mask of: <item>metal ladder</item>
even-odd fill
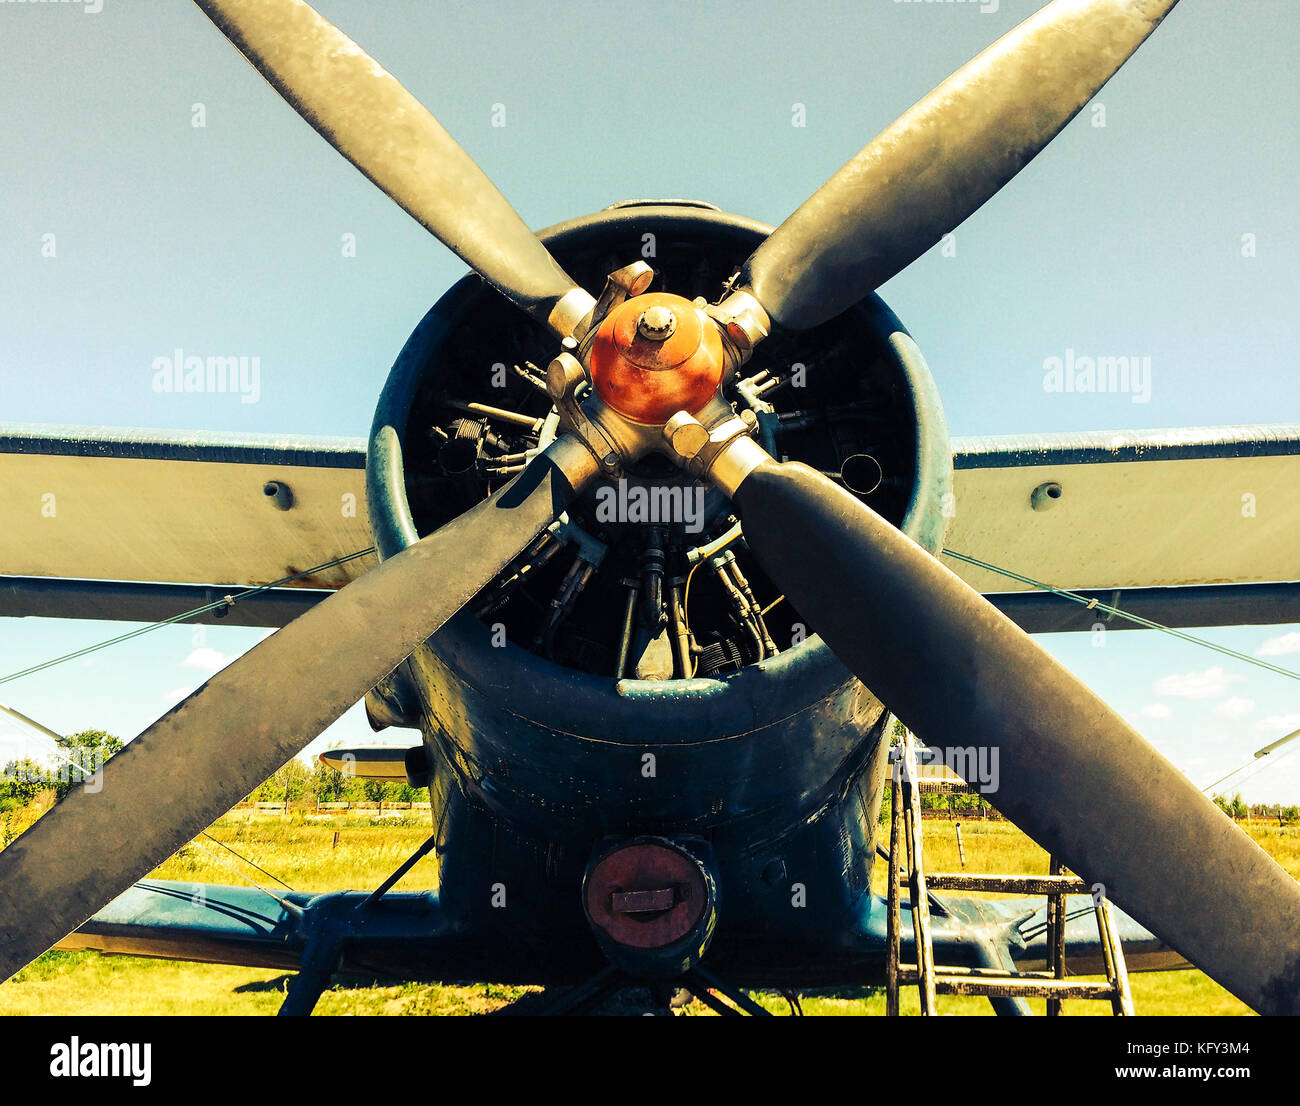
[[[924,872],[920,793],[974,794],[972,787],[958,780],[919,778],[912,732],[905,730],[900,754],[892,772],[888,891],[887,962],[887,1015],[898,1016],[900,987],[917,985],[922,1015],[936,1015],[936,994],[1015,998],[1046,997],[1048,1016],[1058,1016],[1064,999],[1108,999],[1116,1016],[1132,1016],[1134,1012],[1123,951],[1108,901],[1102,895],[1093,897],[1107,982],[1068,981],[1065,977],[1066,894],[1091,894],[1084,880],[1070,874],[1053,858],[1048,876],[981,875],[962,873],[931,873]],[[934,890],[1001,892],[1047,896],[1047,970],[1028,972],[994,968],[943,967],[935,965],[928,896]],[[909,892],[917,963],[901,964],[901,887],[905,878]]]

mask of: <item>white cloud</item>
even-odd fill
[[[1282,715],[1272,715],[1259,720],[1255,724],[1255,730],[1262,735],[1272,739],[1277,739],[1295,730],[1300,728],[1300,712]]]
[[[1143,707],[1138,713],[1141,718],[1162,720],[1171,718],[1173,715],[1173,711],[1168,705],[1161,703],[1150,703]]]
[[[1300,653],[1300,632],[1291,632],[1267,640],[1256,651],[1256,656],[1278,656],[1296,653]]]
[[[194,668],[209,672],[215,672],[223,668],[235,659],[235,655],[227,655],[209,646],[194,648],[180,664],[184,667]]]
[[[1241,719],[1252,712],[1256,704],[1255,700],[1249,698],[1233,697],[1225,700],[1215,706],[1214,714],[1219,717],[1229,719]]]
[[[1158,679],[1154,686],[1155,693],[1164,696],[1198,699],[1220,698],[1226,695],[1230,684],[1243,681],[1246,677],[1233,673],[1229,673],[1220,665],[1203,671],[1181,674],[1172,674]]]

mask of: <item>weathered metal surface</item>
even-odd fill
[[[78,788],[0,854],[0,978],[6,978],[56,942],[211,823],[326,728],[437,629],[561,512],[573,494],[569,479],[580,486],[595,474],[583,451],[559,441],[525,473],[482,504],[269,637],[148,728],[103,768],[102,786]],[[472,561],[462,557],[467,546],[477,551]],[[93,851],[80,846],[91,839],[98,843]],[[310,668],[312,681],[304,683],[301,674]]]
[[[355,891],[323,895],[283,891],[280,900],[259,889],[149,880],[132,887],[56,947],[290,970],[298,963],[311,932],[330,919],[357,918],[356,909],[368,896]],[[578,984],[600,969],[601,959],[594,944],[563,939],[559,930],[542,940],[505,941],[500,934],[465,925],[442,892],[389,893],[365,912],[364,921],[345,944],[342,969],[420,980],[481,979],[515,983]],[[856,942],[847,949],[839,943],[814,944],[806,933],[771,947],[757,940],[742,961],[721,945],[708,962],[739,987],[813,986],[818,981],[871,985],[885,983],[886,899],[865,902]],[[1020,955],[1034,956],[1035,940],[1027,951],[1009,937],[1017,922],[1034,914],[1028,900],[979,900],[948,898],[949,915],[933,917],[936,954],[945,974],[995,978],[1003,969],[988,968],[989,956],[975,953],[980,942],[1004,941]],[[1101,973],[1093,905],[1089,899],[1070,906],[1071,961],[1080,975]],[[1161,970],[1180,965],[1160,955],[1154,938],[1124,916],[1116,915],[1130,964],[1138,970]],[[904,956],[913,952],[910,910],[903,910],[901,937]]]
[[[0,536],[0,575],[20,577],[231,585],[227,590],[268,583],[372,545],[364,493],[363,455],[352,440],[273,436],[185,434],[10,426],[0,433],[0,514],[6,521]],[[375,565],[377,558],[368,557],[332,568],[316,579],[295,581],[296,586],[337,588]],[[276,510],[262,489],[271,480],[293,489],[294,503],[289,511]],[[76,614],[85,618],[95,613],[83,606]]]
[[[1093,899],[1089,896],[1062,896],[1063,942],[1066,951],[1065,964],[1070,975],[1096,975],[1105,973]],[[1041,899],[983,900],[987,902],[1009,903],[1023,911],[1015,923],[1016,937],[1010,944],[1015,963],[1019,970],[1052,970],[1050,956],[1051,946],[1047,907]],[[1175,970],[1191,966],[1186,959],[1112,904],[1111,918],[1120,935],[1128,970],[1137,972]]]
[[[655,949],[670,945],[688,934],[711,906],[708,883],[697,861],[678,850],[659,842],[637,842],[614,850],[601,859],[588,875],[584,891],[586,910],[591,923],[604,931],[615,942],[635,948]]]
[[[955,451],[955,517],[945,545],[953,550],[1050,585],[1077,590],[1149,589],[1295,581],[1300,574],[1293,537],[1296,523],[1293,490],[1300,481],[1300,426],[1234,428],[1244,439],[1223,444],[1223,432],[1205,428],[1183,437],[1167,432],[1110,436],[1112,451],[1074,447],[1075,436],[1062,435],[1052,448],[1032,449],[1018,439],[1007,440],[1002,450]],[[978,567],[947,561],[974,589],[984,592],[1032,591],[1030,586]],[[1033,510],[1030,494],[1045,481],[1059,482],[1061,494],[1049,511]],[[1151,606],[1160,603],[1161,593],[1148,591],[1131,597]],[[1260,436],[1254,450],[1248,432]],[[1191,591],[1177,601],[1197,600]],[[1177,444],[1164,444],[1166,434]]]
[[[712,865],[712,850],[702,839],[641,837],[631,840],[606,843],[598,852],[582,883],[581,896],[586,918],[603,953],[617,966],[640,978],[670,978],[697,967],[710,945],[717,923],[717,878]]]
[[[231,602],[227,601],[245,590],[239,586],[214,587],[198,585],[157,584],[36,577],[0,577],[0,617],[35,617],[144,622],[153,622],[176,618],[180,613],[217,604],[212,610],[180,620],[182,624],[230,625],[280,628],[332,594],[334,589],[326,591],[288,587],[274,588]],[[373,567],[376,558],[369,554],[363,561]]]
[[[1063,979],[1066,973],[1065,956],[1066,941],[1065,906],[1066,900],[1057,894],[1048,897],[1047,910],[1047,970],[1054,978]],[[1060,999],[1049,998],[1046,1007],[1046,1016],[1059,1016],[1062,1010]],[[1060,875],[1065,873],[1064,866],[1053,856],[1049,861],[1049,874]]]
[[[936,992],[942,994],[993,997],[1038,997],[1064,999],[1110,999],[1114,988],[1108,983],[1098,983],[1041,979],[1008,980],[1004,982],[971,979],[940,974],[935,979]]]
[[[1222,585],[1195,585],[1143,588],[1072,589],[1084,599],[1083,603],[1040,590],[986,593],[986,597],[995,608],[1028,633],[1093,632],[1100,628],[1108,632],[1143,628],[1137,622],[1086,606],[1092,600],[1168,627],[1197,627],[1289,624],[1300,622],[1300,583],[1239,583]],[[991,587],[994,574],[949,560],[949,564],[968,582]],[[1271,571],[1265,562],[1278,546],[1267,548],[1255,547],[1265,555],[1252,562],[1247,572]],[[1134,546],[1143,544],[1131,542],[1110,559],[1113,570]],[[1208,544],[1214,531],[1208,524],[1196,533]],[[1285,524],[1292,534],[1298,523],[1294,519]],[[1164,571],[1151,561],[1148,569],[1153,573]],[[1196,539],[1191,538],[1179,548],[1198,545]],[[1146,553],[1137,551],[1134,555],[1146,562]],[[1009,588],[1016,583],[999,576]]]
[[[939,967],[932,977],[936,994],[986,997],[1015,998],[1042,997],[1058,1003],[1066,999],[1107,1000],[1117,1004],[1116,985],[1110,982],[1100,982],[1056,979],[1040,973],[1023,973],[984,969]],[[898,976],[901,985],[917,985],[922,977],[915,965],[904,965]],[[1127,1013],[1132,1014],[1131,1003]]]
[[[1024,972],[1006,968],[945,966],[937,968],[938,974],[949,976],[968,978],[975,980],[985,979],[990,980],[1047,979],[1053,978],[1049,972]],[[918,970],[915,964],[902,965],[903,972],[907,973],[907,981],[915,984]]]
[[[965,744],[1001,749],[998,809],[1088,881],[1104,884],[1106,895],[1257,1011],[1279,1013],[1300,1010],[1300,931],[1274,920],[1300,916],[1300,886],[1105,703],[964,584],[857,500],[804,466],[768,463],[752,472],[736,495],[749,543],[760,563],[860,678],[925,742],[939,746],[958,733]],[[863,584],[862,601],[846,601],[845,572]]]
[[[904,731],[901,763],[895,767],[901,770],[901,809],[906,848],[907,875],[919,975],[918,990],[921,1015],[932,1016],[937,1014],[935,999],[935,964],[926,876],[924,869],[923,830],[917,776],[917,765],[914,741],[910,731]]]
[[[363,486],[364,440],[12,425],[0,428],[0,508],[8,521],[0,540],[0,615],[151,621],[202,605],[226,592],[279,579],[293,565],[312,565],[372,544]],[[1110,434],[1069,434],[954,440],[956,515],[947,543],[955,549],[1174,627],[1300,622],[1300,585],[1292,582],[1300,572],[1289,535],[1296,529],[1293,489],[1300,481],[1300,427],[1279,425]],[[948,566],[1030,633],[1132,629],[1126,621],[951,560]],[[293,588],[194,620],[214,624],[282,626],[324,595],[291,592],[307,585],[299,580]],[[1031,512],[1027,492],[1045,472],[1055,473],[1068,491],[1051,513]],[[295,508],[276,517],[259,488],[272,475],[295,488]],[[374,565],[373,556],[332,570],[322,583],[333,589]],[[25,488],[49,488],[63,524],[42,515]],[[1274,505],[1254,518],[1241,519],[1241,487]],[[1230,525],[1233,541],[1212,540]]]
[[[1133,1016],[1134,1008],[1129,992],[1127,971],[1117,930],[1111,915],[1113,910],[1104,895],[1094,901],[1101,947],[1106,966],[1106,973],[1112,992],[1111,998],[1113,1013],[1118,1016]]]
[[[927,873],[927,885],[934,890],[946,890],[1000,892],[1029,895],[1036,894],[1086,893],[1090,886],[1078,877],[1063,875],[1044,875],[1034,876],[975,873],[942,873]]]
[[[902,789],[898,776],[891,776],[891,809],[887,881],[887,948],[886,981],[887,993],[886,1016],[899,1016],[899,1006],[901,921],[900,900],[902,837],[901,827]]]
[[[331,749],[319,755],[319,759],[322,763],[349,776],[364,779],[407,782],[406,757],[407,748],[399,746],[375,746],[360,748],[343,748]]]

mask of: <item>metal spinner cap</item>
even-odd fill
[[[679,410],[699,411],[714,397],[722,380],[725,364],[722,340],[717,326],[693,302],[669,293],[649,293],[628,300],[603,319],[591,344],[589,366],[595,391],[607,405],[624,417],[638,423],[661,424]]]

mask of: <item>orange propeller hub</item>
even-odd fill
[[[678,411],[698,412],[709,403],[721,384],[725,363],[722,341],[717,327],[696,304],[680,296],[664,293],[649,293],[627,300],[602,321],[593,339],[588,361],[594,388],[604,403],[624,417],[639,423],[662,424]]]

